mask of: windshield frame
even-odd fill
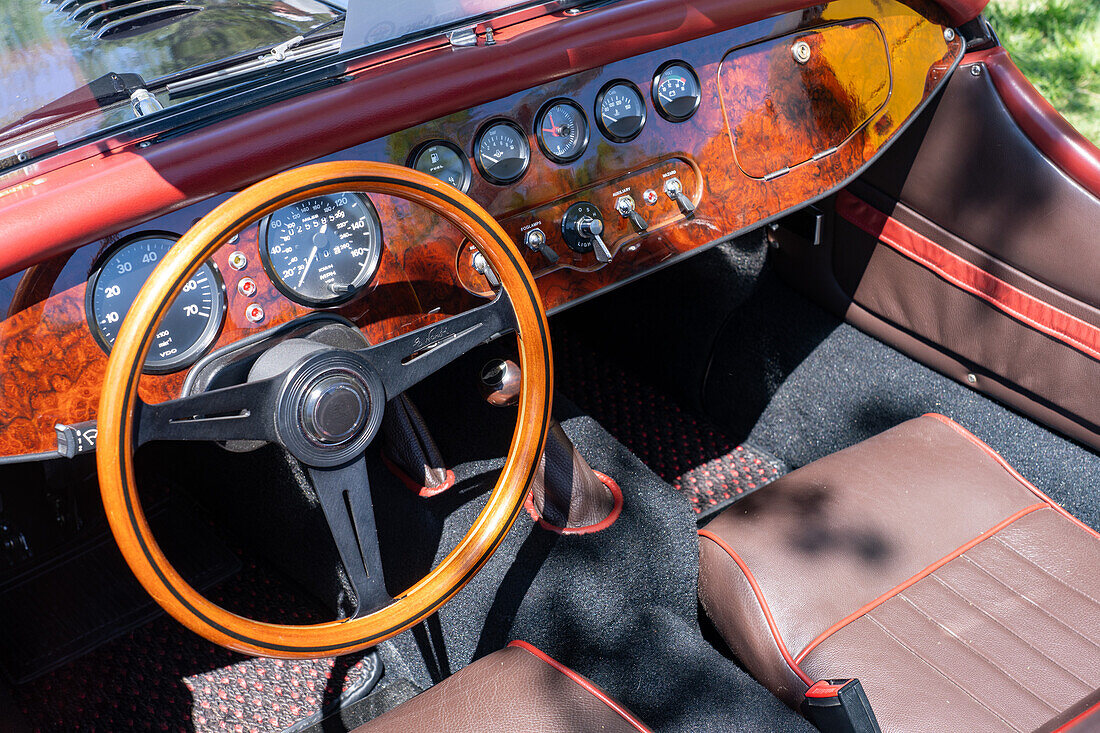
[[[12,162],[6,169],[0,167],[0,190],[32,176],[42,174],[75,161],[134,145],[144,148],[243,113],[345,81],[352,72],[376,56],[435,39],[431,47],[454,45],[452,33],[469,29],[482,34],[476,37],[477,44],[492,43],[492,33],[536,17],[561,12],[575,14],[614,3],[619,0],[529,0],[516,3],[502,11],[485,13],[447,22],[385,41],[341,52],[299,59],[290,56],[256,72],[232,78],[216,88],[144,116],[137,116],[103,127],[60,144],[40,144],[68,124],[129,106],[128,100],[94,111],[15,131],[14,136],[0,142],[1,156]],[[231,69],[233,63],[246,63],[270,54],[279,45],[231,57],[224,62],[208,63],[148,81],[146,87],[149,92],[166,92],[169,85],[209,72],[212,66]],[[330,31],[305,40],[298,48],[331,41],[337,34]]]

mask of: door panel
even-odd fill
[[[786,277],[853,323],[921,361],[1100,450],[1100,199],[1080,182],[1097,150],[1079,138],[1065,137],[1083,154],[1082,164],[1069,175],[1037,147],[1012,115],[1020,100],[1005,104],[985,62],[1012,64],[1007,55],[986,53],[967,56],[941,95],[902,138],[862,177],[830,202],[826,242],[817,248],[784,227],[774,234],[781,244],[777,260]],[[1055,154],[1066,165],[1066,145]]]

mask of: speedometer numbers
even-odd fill
[[[661,66],[655,74],[652,87],[653,102],[659,114],[666,119],[673,122],[681,122],[690,118],[698,109],[701,99],[701,87],[697,76],[694,71],[688,64],[678,61],[671,61]]]
[[[366,196],[349,192],[324,195],[300,201],[278,210],[261,223],[260,255],[265,269],[278,289],[294,301],[311,306],[329,306],[348,301],[369,282],[378,266],[381,254],[381,226],[376,211]]]
[[[226,304],[223,282],[212,263],[203,263],[186,283],[161,320],[145,362],[145,372],[164,373],[175,371],[191,364],[213,343],[222,325]],[[123,245],[109,251],[107,257],[93,273],[87,286],[86,307],[90,328],[98,343],[109,353],[117,337],[122,324],[138,293],[158,263],[177,240],[173,234],[150,234],[126,241]]]

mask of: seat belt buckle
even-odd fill
[[[823,733],[882,733],[865,692],[859,680],[855,678],[847,679],[823,680],[814,683],[807,691],[801,707],[803,715]]]

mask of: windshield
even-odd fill
[[[519,0],[45,0],[0,0],[0,141],[0,173],[73,143],[93,139],[100,131],[173,107],[177,109],[205,95],[260,76],[270,78],[301,63],[367,47],[382,47],[487,18],[521,6],[565,6],[579,3]]]

